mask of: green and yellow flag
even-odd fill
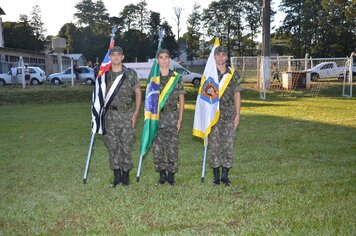
[[[176,85],[180,75],[176,73],[171,77],[160,94],[160,74],[159,65],[157,62],[157,54],[147,80],[144,114],[145,114],[144,123],[142,133],[140,153],[142,157],[146,154],[158,132],[160,110],[162,109],[168,98],[170,94]],[[161,48],[161,38],[160,40],[157,53]]]

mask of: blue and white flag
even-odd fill
[[[193,131],[193,135],[201,138],[205,141],[211,131],[212,126],[214,126],[218,120],[220,115],[219,104],[219,83],[217,69],[214,54],[216,47],[220,46],[219,38],[215,38],[214,44],[206,64],[198,93],[196,104],[194,120]]]

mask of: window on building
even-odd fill
[[[10,56],[9,58],[10,60],[8,61],[13,62],[18,62],[19,61],[19,57],[17,56]]]

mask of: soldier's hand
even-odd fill
[[[131,121],[132,128],[136,127],[135,126],[135,125],[139,112],[137,111],[136,110],[133,114]]]
[[[235,116],[233,126],[234,126],[234,130],[235,129],[238,127],[240,118],[239,116]]]
[[[178,131],[180,130],[182,122],[182,119],[178,119],[177,123],[177,127]]]

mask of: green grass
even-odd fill
[[[180,134],[179,171],[176,176],[177,187],[166,185],[156,187],[159,174],[155,173],[151,153],[144,160],[139,184],[135,182],[142,124],[142,113],[137,126],[137,135],[134,153],[134,170],[130,173],[131,183],[130,187],[107,188],[113,177],[108,165],[108,155],[100,135],[96,137],[87,185],[82,184],[83,175],[90,137],[90,98],[91,88],[83,87],[69,88],[45,86],[24,90],[20,89],[0,88],[0,96],[3,102],[0,108],[0,235],[68,234],[131,235],[233,235],[354,235],[356,230],[356,99],[336,96],[305,97],[296,95],[285,97],[270,93],[267,101],[260,101],[256,92],[247,90],[242,93],[243,99],[241,121],[236,138],[234,167],[230,172],[233,187],[212,187],[212,170],[207,168],[205,184],[200,182],[203,147],[202,142],[191,135],[194,101],[187,101],[184,117],[183,129]],[[3,100],[10,93],[13,99]],[[63,100],[54,102],[53,97],[58,97]]]

